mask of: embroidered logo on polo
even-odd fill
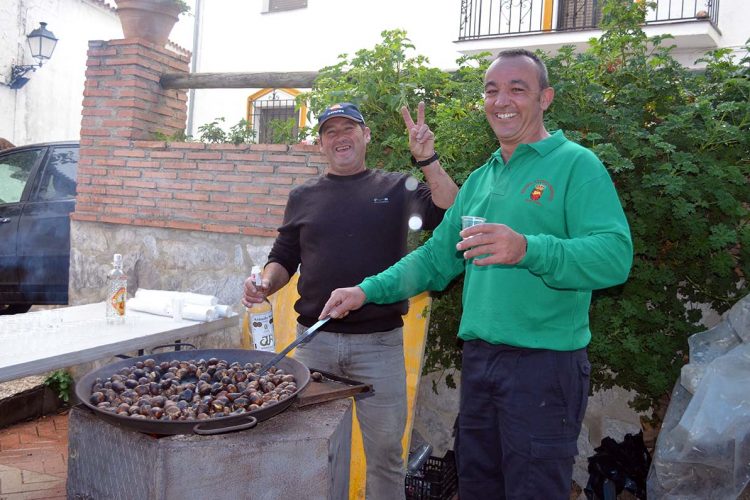
[[[376,204],[382,204],[389,203],[389,198],[387,197],[383,197],[385,198],[373,198],[373,203]]]
[[[522,195],[527,196],[526,201],[528,202],[532,202],[538,205],[542,205],[542,203],[552,201],[554,198],[554,189],[547,181],[539,179],[541,180],[535,180],[526,184],[521,191]]]

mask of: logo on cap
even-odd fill
[[[339,103],[329,106],[320,116],[318,122],[319,130],[325,122],[330,118],[339,116],[347,118],[361,124],[365,123],[363,116],[357,107],[351,103]]]

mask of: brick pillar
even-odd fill
[[[89,45],[83,105],[81,135],[82,146],[106,146],[110,140],[153,140],[156,132],[170,136],[185,129],[187,112],[187,96],[185,90],[164,90],[159,84],[160,76],[164,73],[188,72],[189,57],[180,55],[140,39],[125,39],[127,40],[90,41]]]

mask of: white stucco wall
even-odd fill
[[[415,47],[413,54],[426,55],[433,66],[449,69],[454,67],[461,50],[470,48],[470,44],[455,43],[459,30],[460,0],[380,0],[376,2],[360,0],[309,0],[307,8],[270,14],[262,12],[264,1],[250,2],[244,0],[203,0],[197,66],[197,72],[315,71],[337,62],[339,54],[346,53],[350,55],[363,48],[371,48],[381,40],[380,33],[386,29],[404,28]],[[225,117],[225,129],[244,118],[246,98],[258,89],[195,90],[192,134],[197,135],[197,128],[219,117]],[[721,0],[718,30],[709,29],[718,46],[739,50],[750,35],[743,6],[747,0]],[[496,47],[508,48],[508,44],[532,44],[540,38],[555,34],[541,34],[530,36],[483,40],[482,50],[495,43]],[[706,48],[684,47],[674,53],[677,60],[688,67],[705,52]],[[669,29],[684,30],[685,26],[672,25]],[[656,33],[663,33],[666,25],[662,25]],[[586,32],[569,32],[570,36]],[[696,29],[688,26],[688,31]]]
[[[96,0],[0,0],[0,81],[8,82],[11,72],[11,64],[36,64],[28,49],[26,34],[38,27],[41,21],[48,22],[47,28],[59,39],[52,57],[43,67],[28,75],[31,81],[17,91],[0,84],[0,135],[17,145],[59,140],[78,139],[80,130],[84,77],[89,40],[105,40],[122,38],[122,30],[115,12]],[[190,50],[193,18],[182,16],[174,32],[173,40]]]
[[[460,55],[453,41],[458,37],[459,0],[380,0],[376,2],[360,0],[309,0],[307,8],[291,11],[263,14],[263,1],[229,0],[202,0],[203,11],[197,72],[208,72],[316,71],[325,66],[335,64],[342,53],[353,54],[360,49],[369,49],[382,40],[380,34],[383,30],[403,28],[415,46],[414,55],[421,54],[428,57],[432,65],[447,69],[455,67],[455,61]],[[220,117],[226,117],[226,128],[245,117],[246,98],[259,89],[196,90],[193,134],[197,136],[197,127]]]
[[[314,71],[338,61],[337,55],[372,47],[381,40],[380,33],[386,29],[404,28],[415,46],[413,53],[428,56],[432,65],[446,69],[455,68],[455,61],[466,44],[457,44],[460,0],[380,0],[376,2],[360,0],[308,0],[308,8],[276,13],[262,13],[263,2],[242,0],[203,0],[199,47],[196,72]],[[95,0],[1,0],[0,5],[0,81],[8,82],[11,64],[34,64],[28,51],[25,35],[44,21],[60,41],[51,61],[31,76],[31,81],[22,89],[14,91],[0,84],[0,135],[19,145],[44,141],[78,138],[87,45],[88,40],[121,38],[122,32],[116,14]],[[197,127],[224,116],[227,128],[245,117],[246,98],[259,89],[196,90],[192,133],[197,136]],[[750,35],[742,7],[745,0],[720,0],[718,45],[739,50]],[[170,38],[184,49],[193,50],[192,35],[196,18],[192,15],[182,15]],[[702,54],[702,48],[676,53],[681,62],[689,64]],[[194,12],[196,0],[189,0]],[[113,6],[114,0],[104,0]]]
[[[36,64],[29,51],[25,35],[38,27],[40,21],[48,22],[47,28],[59,39],[52,57],[43,67],[27,75],[31,80],[22,88],[14,91],[4,86],[0,88],[0,135],[7,138],[17,145],[46,141],[74,139],[79,135],[81,106],[87,46],[88,39],[117,38],[123,36],[115,14],[104,6],[87,0],[3,0],[3,10],[8,16],[0,15],[0,31],[11,35],[1,49],[0,54],[13,54],[17,64]],[[11,70],[9,62],[4,56],[0,61],[0,79],[8,81]]]
[[[737,57],[741,57],[745,54],[744,45],[750,38],[750,17],[747,12],[748,4],[747,0],[720,0],[717,28],[718,34],[717,45],[721,48],[731,48]],[[685,65],[692,66],[696,60],[705,54],[705,50],[697,49],[684,49],[677,52],[676,59]],[[698,0],[699,4],[707,0]]]
[[[722,34],[720,43],[722,47],[729,47],[739,51],[750,38],[750,26],[747,8],[748,4],[746,0],[721,0],[719,10],[718,23],[718,27]]]

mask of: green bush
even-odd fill
[[[688,71],[672,58],[666,37],[648,39],[641,29],[646,3],[612,0],[603,7],[603,37],[591,40],[589,50],[576,55],[570,46],[546,58],[556,96],[546,118],[548,130],[563,129],[568,137],[595,151],[611,173],[626,212],[634,240],[634,265],[626,284],[595,293],[591,308],[592,342],[590,346],[595,388],[618,385],[638,392],[634,406],[644,410],[670,391],[688,354],[687,336],[704,329],[699,323],[704,307],[722,313],[748,292],[747,276],[750,271],[750,226],[748,222],[750,163],[750,59],[735,61],[725,49],[708,53],[703,59],[705,71]],[[369,166],[402,171],[410,169],[407,136],[398,108],[406,103],[414,110],[419,99],[427,102],[426,120],[434,132],[443,165],[459,184],[499,146],[485,119],[481,97],[483,76],[487,61],[478,56],[458,60],[458,70],[450,73],[429,67],[425,57],[407,55],[414,49],[403,31],[383,31],[383,42],[371,50],[360,50],[351,58],[342,54],[339,64],[323,69],[310,95],[311,110],[318,113],[329,103],[348,100],[359,104],[374,136],[368,150]],[[461,312],[461,282],[455,282],[445,291],[435,294],[424,371],[460,369],[460,347],[455,339]]]
[[[705,72],[692,72],[679,65],[671,56],[667,37],[648,39],[639,26],[644,17],[644,3],[614,1],[604,5],[605,34],[599,40],[591,39],[589,51],[576,57],[568,47],[547,61],[553,82],[557,82],[557,94],[547,125],[569,131],[568,135],[596,152],[611,172],[630,223],[636,254],[628,282],[622,286],[595,293],[591,311],[593,337],[589,352],[600,368],[593,377],[597,386],[619,385],[639,392],[634,406],[644,409],[670,390],[688,356],[687,337],[706,328],[699,325],[703,306],[722,313],[748,292],[750,228],[748,224],[748,176],[750,172],[750,84],[747,58],[735,63],[726,49],[712,52],[704,56]]]
[[[242,119],[237,123],[229,128],[229,132],[224,131],[220,124],[227,120],[223,117],[217,117],[211,122],[198,127],[199,136],[198,138],[199,142],[210,143],[231,143],[236,145],[248,143],[253,143],[255,140],[255,131],[249,127],[247,120]]]
[[[485,123],[476,129],[465,126],[450,128],[454,122],[466,120],[465,125],[484,122],[483,115],[476,113],[482,89],[483,68],[477,57],[461,59],[462,68],[453,74],[428,66],[429,61],[423,56],[408,56],[414,48],[403,30],[382,31],[382,42],[372,50],[361,49],[351,59],[345,54],[339,56],[339,64],[321,69],[311,92],[297,97],[309,102],[311,111],[318,114],[330,104],[347,101],[357,104],[372,132],[372,142],[368,149],[368,166],[394,171],[412,171],[417,176],[422,176],[418,168],[412,169],[405,126],[399,109],[406,104],[415,117],[418,102],[424,101],[426,105],[426,120],[433,129],[443,162],[451,165],[452,173],[457,176],[457,182],[461,182],[476,165],[473,161],[473,155],[480,151],[491,151],[486,141],[491,138],[491,131]],[[450,134],[452,130],[461,135],[453,140],[443,140],[439,133]],[[477,133],[486,130],[485,136]]]
[[[278,119],[270,120],[268,124],[268,130],[269,136],[267,142],[274,144],[294,144],[302,141],[306,138],[307,128],[303,128],[299,131],[296,119],[291,118],[289,119]]]

